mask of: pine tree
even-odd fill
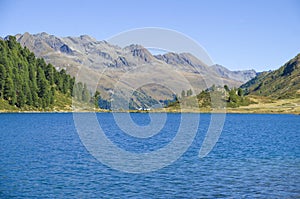
[[[187,90],[187,96],[192,96],[193,93],[191,89]]]
[[[55,100],[55,87],[51,87],[51,91],[49,92],[51,92],[50,97],[50,104],[54,104]]]
[[[238,96],[242,97],[244,94],[243,90],[241,89],[243,88],[239,88],[238,91]]]
[[[47,80],[46,80],[44,72],[41,67],[38,66],[37,75],[37,84],[39,89],[38,92],[38,96],[41,98],[45,98],[43,97],[47,96],[47,92],[49,87]]]
[[[99,106],[100,92],[98,91],[96,91],[94,95],[94,102],[95,108],[99,108]]]
[[[0,66],[0,99],[3,99],[4,93],[5,80],[6,76],[6,71],[3,65],[1,63]]]
[[[45,74],[46,78],[49,82],[49,83],[51,86],[54,85],[54,72],[55,68],[50,64],[49,63],[46,67]]]
[[[83,88],[82,95],[82,101],[85,102],[89,102],[90,100],[90,94],[88,88],[87,90],[87,86],[85,83]]]
[[[229,92],[230,90],[228,86],[229,85],[224,85],[224,88],[226,92]]]
[[[4,99],[9,100],[12,95],[14,90],[14,86],[12,78],[9,75],[7,78],[6,76],[4,87]]]
[[[185,91],[183,89],[181,93],[181,98],[184,98],[185,96]]]
[[[26,102],[26,98],[23,93],[24,92],[19,92],[17,98],[17,104],[16,102],[17,107],[21,108],[24,107],[24,106]]]
[[[83,85],[80,81],[79,83],[76,83],[74,87],[73,94],[74,98],[79,101],[82,101],[83,91]]]

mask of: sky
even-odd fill
[[[0,37],[26,32],[33,33],[45,32],[58,36],[70,36],[89,35],[99,40],[105,40],[121,32],[137,28],[150,27],[166,28],[180,32],[193,39],[203,47],[212,59],[215,64],[220,64],[232,70],[254,69],[258,71],[275,70],[300,52],[300,0],[251,0],[247,1],[237,0],[187,0],[183,1],[167,0],[153,0],[149,1],[135,0],[118,1],[114,0],[105,1],[89,0],[82,1],[72,0],[29,0],[25,1],[19,0],[0,0]]]

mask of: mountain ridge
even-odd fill
[[[43,41],[48,47],[57,52],[68,54],[76,52],[84,54],[85,53],[93,53],[88,51],[91,45],[99,44],[100,49],[102,46],[102,51],[98,49],[96,51],[99,55],[109,60],[114,59],[114,62],[119,59],[123,63],[118,66],[135,65],[137,64],[132,63],[126,59],[122,61],[122,56],[118,56],[109,54],[107,48],[115,48],[114,50],[120,55],[122,49],[124,49],[127,56],[131,54],[132,57],[138,57],[142,59],[146,62],[151,62],[159,60],[167,63],[168,64],[180,65],[180,64],[192,66],[202,70],[209,70],[206,65],[191,54],[186,52],[180,53],[169,52],[165,54],[159,55],[152,55],[147,49],[142,46],[138,44],[132,44],[123,48],[118,46],[110,44],[105,41],[99,41],[87,35],[82,35],[78,37],[59,37],[45,33],[45,32],[34,34],[30,34],[27,32],[23,34],[17,34],[16,37],[17,41],[23,46],[25,46],[30,49],[38,55],[36,56],[44,56],[48,49],[43,46],[41,46]],[[78,46],[74,46],[70,43],[77,44],[81,43],[87,49],[79,48]],[[112,67],[115,64],[105,64],[103,65]],[[232,71],[222,66],[228,72],[235,72],[237,71]],[[38,50],[39,47],[43,48]],[[26,41],[31,39],[31,41]],[[248,70],[244,70],[247,72]]]
[[[246,82],[250,80],[258,75],[258,71],[257,73],[254,69],[246,70],[244,70],[232,71],[228,69],[221,65],[217,64],[211,66],[209,67],[220,75],[220,76],[225,77],[226,77],[237,80],[237,81]]]
[[[187,90],[192,87],[196,89],[194,93],[198,93],[214,84],[226,84],[232,87],[238,87],[247,80],[252,77],[248,75],[244,77],[243,75],[249,72],[239,73],[243,78],[236,78],[234,71],[226,70],[226,74],[233,74],[226,76],[206,65],[190,53],[177,53],[171,52],[161,55],[153,55],[144,47],[138,44],[133,44],[122,48],[104,41],[99,41],[87,35],[82,35],[78,37],[59,37],[42,32],[44,33],[33,34],[25,33],[16,35],[17,41],[23,46],[34,52],[37,57],[44,58],[46,62],[54,65],[57,70],[65,69],[71,76],[76,76],[79,70],[83,68],[90,70],[86,77],[93,75],[93,73],[100,74],[102,78],[97,88],[105,99],[110,99],[112,95],[112,90],[121,77],[125,74],[132,79],[138,78],[143,79],[154,79],[153,75],[155,74],[158,80],[167,84],[176,84],[178,90],[170,92],[157,85],[145,86],[142,90],[157,100],[172,99],[175,91],[178,96],[182,90]],[[135,87],[140,85],[130,85],[119,82],[123,90],[131,90],[130,86]],[[179,76],[175,74],[171,77],[167,74],[170,70],[180,72]],[[182,78],[186,79],[191,85],[188,87],[182,83]],[[153,74],[153,69],[158,70]]]

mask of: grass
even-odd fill
[[[53,105],[52,110],[55,111],[72,111],[72,98],[69,96],[63,94],[59,92],[56,92],[55,94],[56,98]]]
[[[171,107],[146,111],[131,111],[134,112],[165,112],[176,113],[180,112],[193,113],[205,112],[203,113],[216,112],[239,113],[275,113],[296,114],[300,114],[300,98],[290,99],[273,99],[268,97],[251,95],[247,97],[252,101],[255,102],[247,106],[242,106],[235,108],[218,109],[214,109],[207,107],[203,108],[183,106],[184,108],[181,109],[179,103]],[[74,112],[72,111],[81,112],[110,112],[107,110],[99,109],[95,109],[92,104],[85,103],[81,103],[76,101],[72,101],[71,97],[64,95],[60,93],[57,93],[57,96],[53,106],[46,109],[42,110],[26,107],[22,110],[16,107],[9,105],[7,101],[0,99],[0,112],[63,112]],[[73,102],[73,107],[71,106]]]
[[[0,99],[0,112],[18,112],[19,110],[18,108],[10,105],[6,100]]]
[[[251,104],[247,106],[243,106],[236,108],[228,108],[227,111],[228,112],[251,113],[283,113],[300,114],[300,98],[290,99],[281,99],[275,100],[271,98],[264,97],[258,96],[249,96],[250,99],[256,102],[255,104]]]

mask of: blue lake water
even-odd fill
[[[221,135],[213,150],[206,157],[199,159],[198,154],[209,125],[210,114],[200,114],[200,121],[198,130],[193,142],[186,152],[172,164],[161,169],[147,173],[135,174],[119,171],[101,163],[89,153],[81,141],[75,127],[72,114],[0,114],[0,198],[300,198],[300,115],[238,114],[227,114],[225,124]],[[180,123],[181,114],[167,114],[166,124],[158,134],[146,139],[135,138],[122,132],[115,123],[111,113],[99,113],[97,117],[108,138],[119,148],[135,153],[146,153],[155,151],[166,146],[175,136]],[[131,114],[133,121],[140,126],[147,125],[150,121],[148,114]]]

